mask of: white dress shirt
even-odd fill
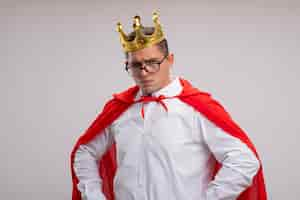
[[[98,134],[95,139],[86,144],[80,146],[75,155],[74,169],[79,181],[78,188],[82,195],[83,199],[92,200],[104,200],[105,198],[100,188],[102,183],[98,173],[97,161],[115,140],[117,149],[117,171],[114,180],[114,189],[116,200],[235,200],[239,194],[250,185],[253,177],[259,169],[259,162],[253,152],[240,140],[224,132],[192,107],[177,98],[163,99],[167,107],[167,112],[162,105],[156,102],[149,102],[144,104],[144,120],[141,115],[142,103],[135,103],[107,128],[105,129],[103,134]],[[182,86],[177,76],[172,82],[152,95],[156,96],[163,95],[169,97],[177,95],[181,92]],[[223,165],[212,182],[212,176],[213,170],[216,163],[214,157]],[[140,89],[134,99],[139,99],[141,95]]]

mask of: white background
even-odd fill
[[[299,123],[300,47],[300,1],[240,1],[236,0],[226,1],[217,0],[209,1],[144,1],[65,1],[12,1],[0,2],[0,118],[1,122],[0,145],[0,189],[1,199],[15,200],[20,199],[36,200],[71,199],[71,184],[69,155],[76,140],[87,128],[113,93],[121,91],[132,85],[133,81],[127,75],[122,64],[124,59],[118,34],[115,30],[117,21],[121,21],[126,32],[132,31],[132,18],[136,13],[141,15],[143,25],[152,25],[151,14],[154,8],[161,12],[160,19],[169,42],[170,49],[175,55],[174,73],[191,81],[194,86],[211,93],[223,104],[237,122],[248,134],[257,148],[263,162],[269,199],[276,200],[288,199],[295,200],[299,197],[299,137],[300,127]]]

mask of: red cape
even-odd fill
[[[203,92],[194,87],[186,80],[179,78],[183,88],[181,93],[177,98],[193,107],[200,112],[219,127],[223,129],[227,133],[239,139],[247,145],[255,154],[260,162],[262,163],[254,146],[244,131],[232,120],[230,116],[221,105],[217,101],[213,99],[209,93]],[[107,102],[102,111],[85,132],[77,141],[71,153],[71,171],[73,187],[72,196],[72,200],[81,200],[81,196],[80,191],[76,188],[79,181],[75,174],[73,167],[75,154],[80,144],[85,144],[92,140],[96,135],[100,133],[133,104],[135,96],[139,89],[138,86],[134,86],[125,91],[118,94],[114,94],[114,98]],[[116,157],[116,147],[114,143],[107,151],[100,161],[99,173],[103,181],[102,190],[107,198],[109,200],[114,200],[113,187],[113,179],[117,168]],[[238,200],[266,200],[267,198],[266,190],[264,180],[262,165],[261,164],[258,172],[254,177],[251,185],[247,189],[242,192],[238,198]],[[222,165],[218,163],[215,169],[215,175]]]

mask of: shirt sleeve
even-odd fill
[[[259,161],[256,157],[252,150],[248,148],[248,146],[239,139],[231,135],[220,128],[206,118],[201,115],[199,118],[204,140],[215,157],[222,165],[222,166],[216,175],[214,180],[209,183],[206,193],[206,200],[233,200],[237,198],[247,187],[251,185],[253,178],[258,171],[260,165]]]
[[[93,140],[86,144],[80,145],[78,149],[75,153],[74,165],[74,169],[75,173],[79,180],[77,187],[81,194],[83,200],[104,200],[106,199],[104,195],[101,190],[102,186],[102,181],[98,171],[98,161],[101,157],[106,151],[108,147],[112,145],[113,141],[113,137],[109,133],[108,129],[103,129],[104,133],[98,134]]]

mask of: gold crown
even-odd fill
[[[142,49],[158,43],[164,39],[164,34],[162,30],[161,24],[159,23],[158,16],[159,16],[158,12],[153,12],[153,14],[152,19],[155,25],[154,27],[155,29],[152,35],[147,35],[143,34],[142,30],[141,30],[143,27],[141,23],[140,16],[136,15],[137,16],[134,16],[133,28],[135,32],[135,37],[133,40],[129,41],[129,37],[126,35],[122,29],[122,26],[120,22],[117,23],[117,30],[120,34],[120,40],[124,51],[126,52],[130,52]]]

